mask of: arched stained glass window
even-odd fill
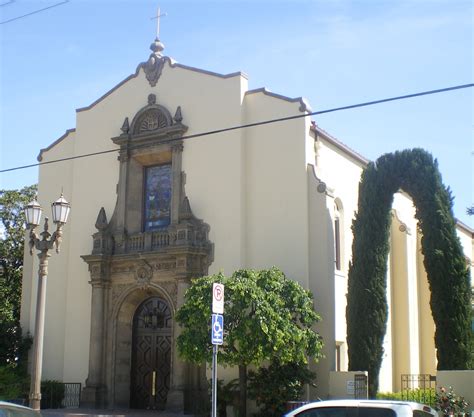
[[[145,180],[144,227],[145,231],[150,231],[159,229],[170,225],[171,189],[171,164],[164,164],[145,168]]]

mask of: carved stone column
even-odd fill
[[[187,370],[187,364],[180,359],[177,348],[177,339],[181,332],[181,328],[175,319],[173,323],[174,327],[174,343],[172,363],[172,370],[171,387],[168,395],[166,409],[170,411],[184,412],[185,396],[185,392],[187,384],[186,378]],[[177,280],[177,288],[176,311],[184,304],[184,295],[189,286],[189,280],[181,278]]]
[[[184,198],[182,190],[183,189],[182,168],[182,158],[183,146],[182,142],[172,146],[172,191],[171,214],[171,223],[174,224],[178,223],[179,219],[179,212],[181,201]]]
[[[105,292],[107,285],[107,274],[105,262],[98,262],[90,265],[92,291],[91,308],[91,323],[89,357],[89,371],[86,386],[82,393],[81,402],[81,406],[86,407],[101,408],[104,404],[106,388],[103,379],[103,355],[104,339],[105,299]]]
[[[122,146],[122,149],[120,150],[118,160],[120,161],[119,180],[117,188],[117,203],[113,218],[115,225],[114,238],[116,243],[115,248],[116,253],[123,253],[125,250],[125,238],[126,222],[125,217],[126,212],[127,194],[128,177],[130,158],[128,146]]]

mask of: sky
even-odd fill
[[[473,3],[469,0],[362,0],[358,1],[340,0],[167,1],[135,0],[0,0],[0,170],[35,163],[40,149],[46,147],[75,125],[76,109],[87,106],[135,71],[139,63],[147,60],[150,53],[149,46],[156,34],[156,11],[161,7],[160,37],[165,46],[164,54],[183,64],[223,74],[241,71],[249,76],[249,89],[265,87],[272,92],[291,97],[306,97],[314,111],[446,87],[473,83]],[[474,123],[473,88],[450,92],[313,117],[319,126],[368,159],[375,160],[384,153],[418,147],[428,150],[438,161],[444,184],[453,191],[455,217],[474,228],[474,217],[466,216],[466,208],[474,203]],[[16,189],[36,182],[38,171],[36,167],[0,174],[0,189]],[[49,9],[14,20],[18,17],[48,7]]]

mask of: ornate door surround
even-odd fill
[[[168,303],[172,317],[183,302],[185,292],[190,283],[191,278],[206,275],[213,256],[213,245],[208,239],[209,227],[205,222],[195,217],[185,193],[185,174],[181,168],[184,147],[181,138],[188,128],[181,123],[183,118],[180,106],[176,110],[174,118],[165,107],[156,103],[156,96],[150,93],[147,105],[137,112],[131,124],[125,119],[121,129],[123,133],[111,140],[119,146],[119,177],[116,206],[109,222],[104,208],[100,209],[95,225],[97,230],[93,237],[93,252],[82,257],[89,267],[92,288],[91,305],[91,333],[89,353],[89,373],[82,396],[82,406],[101,408],[130,408],[132,337],[134,311],[149,297],[160,297]],[[197,403],[191,399],[208,389],[201,370],[192,370],[179,359],[175,349],[175,342],[179,329],[172,321],[170,345],[170,385],[166,403],[167,410],[185,411],[185,404]],[[160,164],[171,164],[171,194],[169,204],[169,224],[154,228],[144,228],[145,193],[143,185],[147,169]]]

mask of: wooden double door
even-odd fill
[[[159,297],[153,297],[144,301],[138,308],[134,316],[133,325],[131,382],[131,407],[141,409],[154,409],[161,410],[165,409],[167,397],[170,388],[172,320],[170,309],[166,301]]]

